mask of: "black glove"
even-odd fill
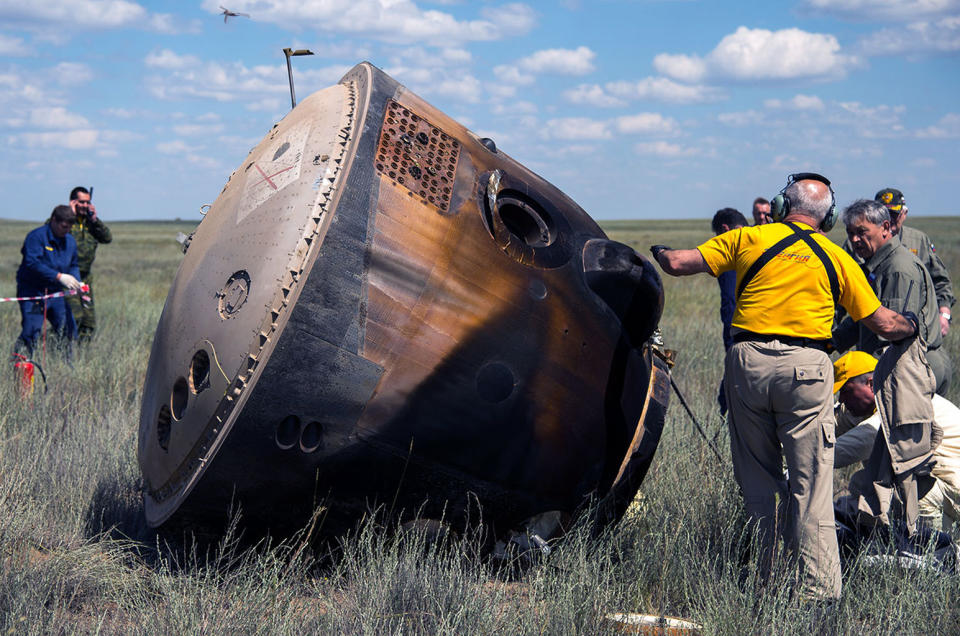
[[[913,325],[913,333],[910,335],[896,342],[902,342],[905,340],[918,336],[919,332],[919,320],[915,313],[908,311],[903,311],[900,315]]]
[[[657,244],[659,245],[654,245],[649,248],[655,260],[659,263],[659,257],[662,252],[672,249],[669,246]]]

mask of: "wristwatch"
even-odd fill
[[[940,315],[946,318],[948,322],[948,323],[952,323],[952,316],[950,312],[948,311],[944,311],[940,312]]]

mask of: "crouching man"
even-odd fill
[[[877,360],[865,352],[853,351],[839,358],[834,364],[834,391],[838,397],[835,455],[835,468],[840,468],[859,462],[866,463],[874,447],[881,422],[876,406],[873,382]],[[956,533],[960,530],[960,409],[936,393],[932,398],[935,424],[942,430],[943,439],[934,451],[935,464],[931,475],[936,478],[935,484],[918,503],[920,520],[935,529]]]

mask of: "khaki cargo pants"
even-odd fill
[[[731,447],[735,476],[744,498],[746,511],[757,524],[762,540],[762,566],[766,574],[769,570],[777,533],[782,535],[788,553],[797,557],[803,570],[803,596],[812,599],[831,599],[841,597],[841,574],[832,500],[835,427],[833,408],[833,367],[828,355],[820,350],[789,345],[776,340],[768,343],[752,342],[735,343],[727,353],[725,367],[725,387],[730,416]],[[783,457],[787,465],[789,482],[783,472]]]

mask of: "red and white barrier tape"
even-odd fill
[[[43,300],[53,298],[57,298],[75,295],[88,292],[90,289],[88,285],[84,284],[79,290],[67,290],[39,296],[19,297],[10,297],[0,298],[0,302],[26,301],[37,300]],[[82,296],[81,298],[88,301],[91,299],[87,296]]]

